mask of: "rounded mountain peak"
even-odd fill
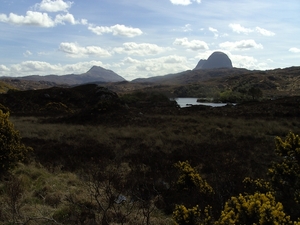
[[[230,59],[225,53],[218,51],[216,51],[211,54],[207,60],[200,60],[198,64],[194,70],[201,69],[207,69],[224,68],[233,68],[232,63]]]

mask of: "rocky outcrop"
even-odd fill
[[[201,59],[198,63],[194,70],[205,69],[225,68],[233,68],[232,63],[230,59],[225,53],[221,52],[215,52],[211,54],[207,60],[205,60]]]

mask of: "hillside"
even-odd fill
[[[112,108],[115,110],[121,106],[120,101],[117,94],[103,87],[101,87],[95,84],[85,84],[87,85],[77,86],[72,88],[54,87],[36,90],[16,91],[12,91],[6,94],[0,94],[0,103],[9,108],[12,114],[31,115],[71,115],[79,113],[92,113],[92,111],[100,113],[104,110],[108,111]]]
[[[15,87],[7,82],[1,81],[0,82],[0,93],[5,93],[9,90],[12,89],[16,88]]]
[[[156,90],[160,87],[144,88],[141,91],[129,92],[120,96],[107,88],[93,83],[74,87],[55,87],[37,90],[17,91],[12,91],[6,94],[0,94],[0,105],[8,108],[13,115],[41,116],[43,117],[48,116],[61,117],[71,122],[86,121],[90,121],[102,117],[101,121],[103,122],[105,118],[112,122],[117,122],[117,118],[122,118],[122,123],[131,121],[132,113],[162,113],[177,114],[179,108],[176,102],[171,101],[161,93],[167,88],[162,85],[160,93]],[[282,97],[275,100],[265,100],[260,102],[254,101],[246,102],[233,107],[225,107],[219,108],[196,106],[189,108],[181,109],[181,112],[191,112],[201,110],[197,113],[220,115],[225,114],[232,117],[259,115],[263,117],[277,115],[288,115],[297,116],[299,109],[298,103],[300,99],[299,95],[294,97]],[[275,89],[271,85],[267,86],[264,84],[263,88],[268,88]],[[257,80],[257,76],[252,76],[251,80]],[[236,81],[232,78],[229,83]]]
[[[210,79],[205,81],[204,84],[210,87],[214,86],[218,86],[221,90],[229,90],[238,91],[252,87],[260,88],[265,96],[273,97],[271,96],[295,96],[300,95],[300,67],[289,67],[291,68],[278,69],[262,71],[253,71],[250,73],[239,75],[220,76],[215,79]]]
[[[79,219],[87,225],[90,218],[99,221],[106,212],[102,210],[98,202],[108,205],[108,224],[124,224],[118,215],[130,224],[143,224],[131,221],[144,221],[146,216],[154,224],[172,224],[172,212],[177,204],[183,204],[190,208],[198,203],[201,208],[208,204],[212,206],[214,218],[218,218],[225,203],[229,198],[245,192],[245,177],[267,179],[267,173],[272,161],[279,160],[274,153],[274,136],[284,137],[290,131],[300,134],[299,109],[300,97],[291,97],[262,101],[255,101],[222,107],[195,106],[187,108],[180,108],[168,98],[151,90],[128,93],[120,96],[107,88],[93,84],[87,84],[70,88],[55,87],[37,90],[13,91],[0,95],[1,110],[10,110],[12,120],[22,136],[24,143],[34,149],[28,161],[34,163],[17,166],[12,175],[20,184],[22,194],[18,195],[18,220],[25,224],[27,218],[32,218],[32,224],[41,224],[39,219],[56,222],[52,224],[76,224]],[[213,196],[203,199],[197,188],[182,192],[177,186],[179,175],[174,163],[188,161],[215,190]],[[6,210],[0,217],[0,221],[7,221],[13,211]],[[120,195],[133,200],[120,204],[115,202]],[[0,200],[5,199],[9,193],[4,190],[0,195]],[[3,200],[5,210],[10,208],[9,202]],[[8,183],[4,180],[1,187],[16,183]],[[41,213],[41,208],[45,209],[42,217],[35,217]],[[105,193],[108,195],[97,195],[93,193]],[[129,84],[126,82],[119,85]]]
[[[171,97],[188,97],[211,98],[215,98],[226,92],[232,92],[235,100],[236,96],[240,97],[250,89],[255,88],[261,91],[264,98],[274,98],[286,96],[295,96],[300,95],[300,83],[299,79],[300,71],[300,67],[291,67],[287,68],[261,71],[236,68],[225,68],[211,69],[191,70],[169,75],[135,79],[130,82],[125,80],[118,82],[109,82],[97,81],[91,82],[107,88],[119,94],[123,94],[136,91],[159,92]],[[62,85],[54,82],[40,81],[33,81],[21,79],[10,79],[6,78],[3,82],[12,88],[20,90],[27,90],[42,89],[56,86],[67,87],[71,85]],[[93,77],[94,71],[96,70],[92,69],[84,75]]]
[[[69,85],[78,85],[86,83],[99,82],[118,82],[125,81],[125,79],[119,75],[114,72],[110,70],[105,69],[99,66],[94,66],[85,73],[79,74],[57,75],[49,75],[43,76],[35,75],[20,77],[8,78],[10,77],[4,77],[0,78],[1,79],[6,82],[15,82],[14,84],[17,85],[15,81],[26,83],[32,83],[31,86],[35,85],[41,88],[45,88],[46,86]]]
[[[117,83],[113,85],[107,84],[109,88],[120,93],[122,91],[138,89],[152,91],[158,91],[164,93],[170,97],[189,97],[214,98],[225,92],[233,92],[240,95],[246,92],[251,88],[256,88],[261,90],[264,97],[269,98],[288,96],[295,96],[300,95],[300,83],[299,79],[300,71],[300,67],[292,67],[288,68],[262,71],[253,71],[235,68],[229,69],[220,68],[220,69],[199,70],[187,71],[181,73],[135,80],[129,83],[123,83],[122,85]]]
[[[175,85],[182,84],[187,84],[199,82],[212,78],[219,77],[223,76],[223,77],[231,75],[241,75],[249,73],[254,73],[254,71],[246,70],[248,69],[234,68],[230,69],[224,68],[218,68],[216,69],[212,69],[194,70],[190,70],[174,74],[170,74],[162,76],[156,76],[148,78],[139,78],[132,81],[133,83],[138,82],[147,82],[151,83],[168,84],[177,84]]]

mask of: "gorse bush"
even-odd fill
[[[250,193],[252,194],[257,192],[262,193],[272,192],[273,194],[273,189],[270,182],[263,179],[253,179],[249,177],[246,177],[243,181],[244,186],[246,190],[246,193],[250,194]]]
[[[33,150],[29,147],[26,147],[25,145],[21,143],[21,138],[19,133],[16,129],[15,131],[13,124],[9,121],[9,113],[3,113],[1,109],[0,112],[0,175],[6,172],[13,167],[19,162],[25,160],[28,154],[28,153]]]
[[[189,163],[188,161],[183,162],[179,161],[179,162],[175,164],[175,166],[179,171],[179,177],[177,183],[177,184],[180,189],[187,190],[197,188],[200,193],[205,194],[212,194],[214,193],[213,189],[200,175]]]
[[[199,223],[198,219],[199,220],[201,212],[198,206],[198,205],[192,208],[187,208],[183,205],[176,205],[175,209],[173,213],[173,217],[176,222],[177,225],[185,225],[183,224],[190,225],[195,225]]]
[[[243,224],[275,225],[284,224],[300,224],[300,222],[292,222],[299,219],[299,213],[300,207],[299,203],[300,199],[300,136],[290,132],[285,139],[278,137],[275,140],[276,147],[275,152],[279,158],[279,162],[274,162],[268,172],[270,180],[266,181],[262,179],[252,179],[248,177],[244,179],[243,183],[245,184],[247,194],[243,195],[241,194],[237,197],[231,197],[231,199],[227,201],[219,219],[216,225]]]
[[[247,195],[243,196],[241,193],[238,197],[233,197],[227,201],[219,219],[219,221],[215,224],[220,225],[239,225],[237,224],[250,225],[256,224],[263,225],[278,225],[291,224],[290,217],[285,214],[282,203],[275,201],[275,197],[270,193],[256,193],[253,195]]]
[[[207,206],[202,212],[198,205],[195,206],[191,208],[187,208],[183,205],[176,205],[174,210],[173,213],[173,218],[175,222],[176,225],[212,225],[214,224],[213,219],[211,215],[211,210],[212,210],[211,206]]]
[[[279,137],[278,136],[275,140],[276,147],[275,152],[281,159],[279,162],[273,163],[271,168],[269,170],[270,181],[272,186],[275,191],[276,198],[283,204],[294,220],[299,217],[300,205],[300,136],[290,132],[284,140]]]
[[[9,108],[8,108],[0,103],[0,111],[1,109],[3,113],[6,113],[10,111]]]
[[[189,208],[182,204],[175,206],[173,213],[173,217],[175,224],[180,225],[206,225],[213,224],[213,219],[211,215],[212,208],[209,206],[204,206],[206,203],[206,198],[210,198],[214,192],[213,188],[209,185],[205,179],[203,179],[196,169],[191,166],[188,161],[181,162],[180,161],[174,165],[178,169],[179,175],[176,185],[178,189],[182,194],[186,194],[191,196],[192,198],[201,200],[200,204]],[[201,204],[203,208],[203,212],[201,209]]]
[[[173,218],[176,224],[180,225],[187,224],[191,225],[196,224],[235,225],[271,225],[300,224],[299,214],[300,208],[300,136],[290,132],[284,140],[277,136],[275,140],[276,147],[275,152],[280,159],[273,163],[268,173],[270,180],[245,178],[242,183],[245,185],[245,193],[230,198],[226,203],[218,219],[214,221],[206,208],[206,214],[202,215],[198,205],[189,209],[183,205],[176,205],[175,209],[173,212]],[[188,162],[179,162],[175,165],[179,170],[179,177],[177,183],[181,190],[186,191],[196,187],[198,188],[199,192],[206,193],[213,193],[213,190],[207,182],[201,178],[194,168],[192,168]]]

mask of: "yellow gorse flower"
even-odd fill
[[[256,193],[252,195],[245,195],[245,196],[241,194],[237,197],[233,197],[227,202],[226,202],[224,210],[223,210],[219,219],[216,224],[219,225],[237,225],[241,224],[250,225],[256,224],[261,225],[279,225],[292,224],[289,217],[284,213],[282,204],[280,202],[276,202],[274,197],[271,192],[266,193]]]
[[[174,167],[178,168],[180,174],[177,183],[177,185],[183,187],[183,189],[187,189],[186,190],[190,188],[195,187],[199,189],[200,193],[207,194],[211,194],[214,192],[212,187],[203,179],[202,178],[198,172],[192,167],[191,166],[188,161],[182,162],[180,161],[174,165],[176,166]]]

